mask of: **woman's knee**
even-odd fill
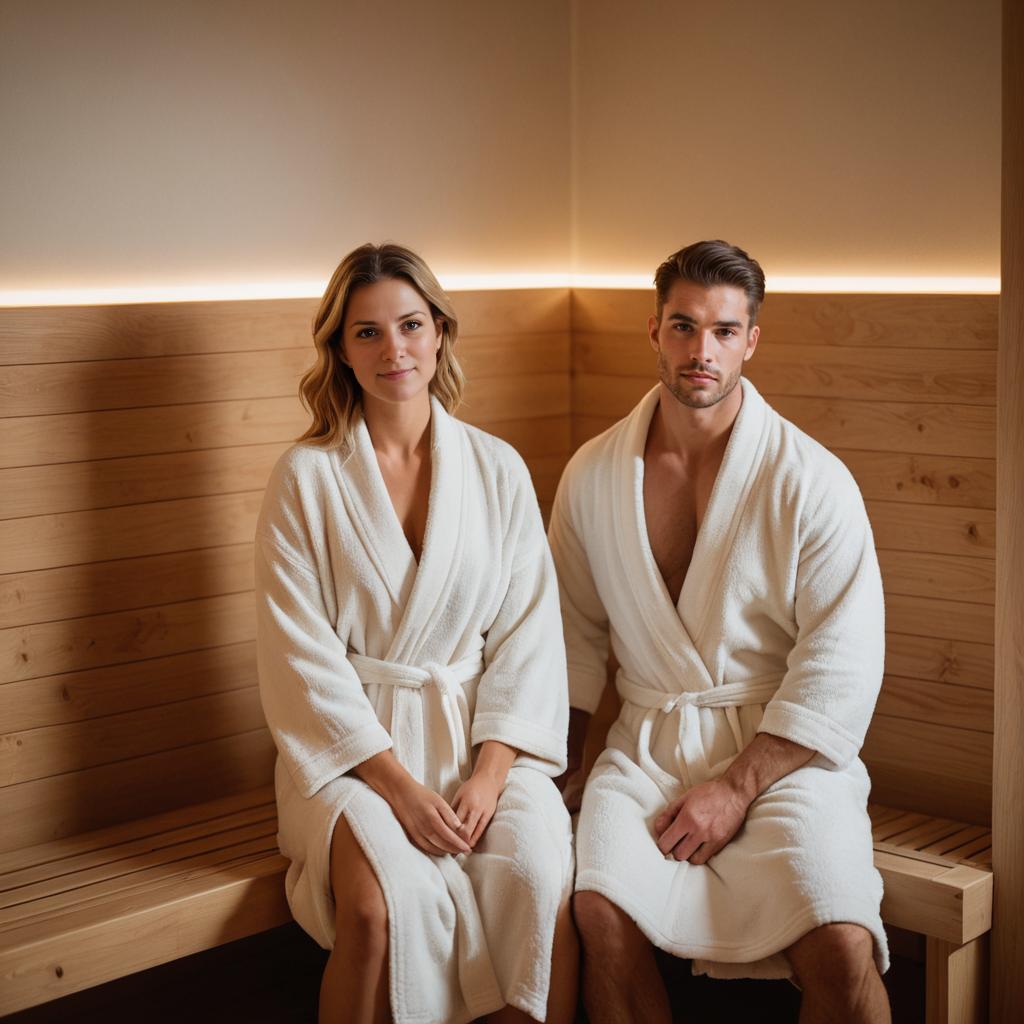
[[[386,950],[388,938],[388,913],[384,893],[373,869],[344,819],[340,818],[333,837],[331,851],[331,882],[336,911],[336,928],[339,937],[350,936],[369,952],[376,950]]]

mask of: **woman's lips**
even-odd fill
[[[413,372],[413,368],[408,368],[407,369],[399,370],[379,375],[390,381],[395,381],[403,379]]]

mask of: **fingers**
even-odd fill
[[[670,802],[654,821],[654,830],[656,835],[660,837],[663,832],[671,825],[685,801],[685,796],[677,798]]]
[[[685,860],[689,860],[692,856],[702,844],[703,838],[699,835],[692,833],[687,833],[672,851],[672,855],[675,860],[680,862]]]
[[[694,824],[685,812],[681,812],[674,817],[668,825],[662,831],[657,840],[658,847],[663,854],[669,854],[675,847],[693,828]]]
[[[473,835],[471,841],[471,845],[475,846],[482,835],[493,816],[493,810],[486,812],[481,812],[478,817],[474,825]]]

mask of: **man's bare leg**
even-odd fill
[[[388,975],[388,920],[386,903],[376,875],[343,816],[338,819],[332,839],[330,874],[336,906],[336,941],[324,971],[320,990],[318,1024],[382,1024],[390,1019]]]
[[[891,1024],[891,1014],[887,994],[873,959],[873,938],[863,926],[838,922],[816,928],[806,934],[785,952],[803,993],[799,1020],[801,1024],[824,1024],[828,1022],[842,1022],[846,1024]]]
[[[630,1024],[639,1020],[649,1024],[671,1024],[671,1013],[667,993],[656,963],[653,946],[627,914],[602,895],[590,890],[574,894],[573,909],[583,948],[583,990],[584,1004],[591,1024]]]

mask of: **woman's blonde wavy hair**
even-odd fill
[[[440,324],[441,341],[435,374],[429,385],[430,394],[436,396],[447,412],[453,413],[460,403],[465,380],[454,354],[458,323],[451,301],[423,259],[407,248],[393,243],[379,245],[365,244],[348,254],[334,271],[313,322],[313,337],[317,354],[316,362],[300,381],[300,398],[314,421],[298,440],[327,448],[339,446],[348,436],[356,409],[361,405],[362,390],[351,369],[343,360],[342,338],[348,301],[356,288],[388,279],[405,279],[417,290],[430,307],[431,316]]]

